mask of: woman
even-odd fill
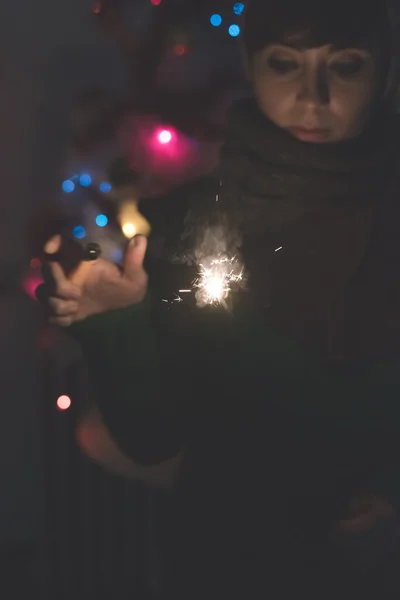
[[[245,42],[247,70],[255,96],[233,107],[218,177],[142,206],[153,227],[144,271],[145,238],[135,237],[128,247],[122,272],[101,259],[94,263],[82,287],[67,280],[59,264],[51,263],[57,289],[50,299],[56,323],[69,327],[82,345],[92,377],[97,408],[79,427],[78,440],[87,453],[108,467],[138,478],[175,480],[174,489],[178,518],[170,529],[176,557],[168,587],[173,598],[235,597],[288,598],[300,591],[311,597],[361,596],[377,578],[379,597],[385,597],[385,577],[378,567],[386,563],[384,543],[375,544],[368,558],[363,545],[352,553],[367,569],[346,562],[342,548],[350,537],[387,520],[395,512],[398,426],[398,359],[400,302],[397,266],[400,255],[397,197],[397,121],[394,115],[393,51],[389,17],[381,2],[341,1],[321,7],[320,2],[283,0],[278,3],[253,0],[246,13]],[[190,299],[174,303],[174,292],[187,288],[193,275],[187,255],[199,263],[222,250],[225,259],[238,250],[246,272],[246,290],[231,293],[232,312],[212,305],[200,310]],[[210,232],[224,232],[216,247]]]

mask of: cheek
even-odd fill
[[[290,87],[276,82],[272,86],[271,82],[265,81],[259,81],[253,85],[254,93],[259,107],[265,115],[277,125],[287,125],[287,118],[293,106],[295,98],[295,95]]]
[[[332,89],[331,94],[330,107],[331,113],[341,121],[343,125],[351,126],[352,124],[357,125],[368,116],[372,103],[373,95],[370,86],[337,86]]]

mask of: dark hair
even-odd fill
[[[365,48],[382,53],[386,59],[392,55],[392,33],[387,3],[382,0],[250,0],[245,16],[244,37],[244,44],[249,58],[269,44],[280,43],[291,45],[298,48],[307,48],[330,44],[338,48],[353,47]]]

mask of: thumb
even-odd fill
[[[132,277],[137,271],[143,267],[143,263],[146,252],[147,246],[147,238],[143,235],[135,235],[129,243],[125,253],[123,264],[123,273],[128,279]]]

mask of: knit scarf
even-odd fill
[[[328,362],[352,364],[375,359],[395,349],[400,339],[400,201],[396,144],[398,140],[396,118],[378,120],[358,139],[334,144],[315,144],[300,142],[270,122],[261,113],[252,99],[246,99],[233,107],[230,116],[227,139],[221,154],[221,190],[219,208],[228,215],[233,228],[240,229],[243,257],[249,276],[247,297],[255,310],[259,310],[270,323],[320,355]]]

